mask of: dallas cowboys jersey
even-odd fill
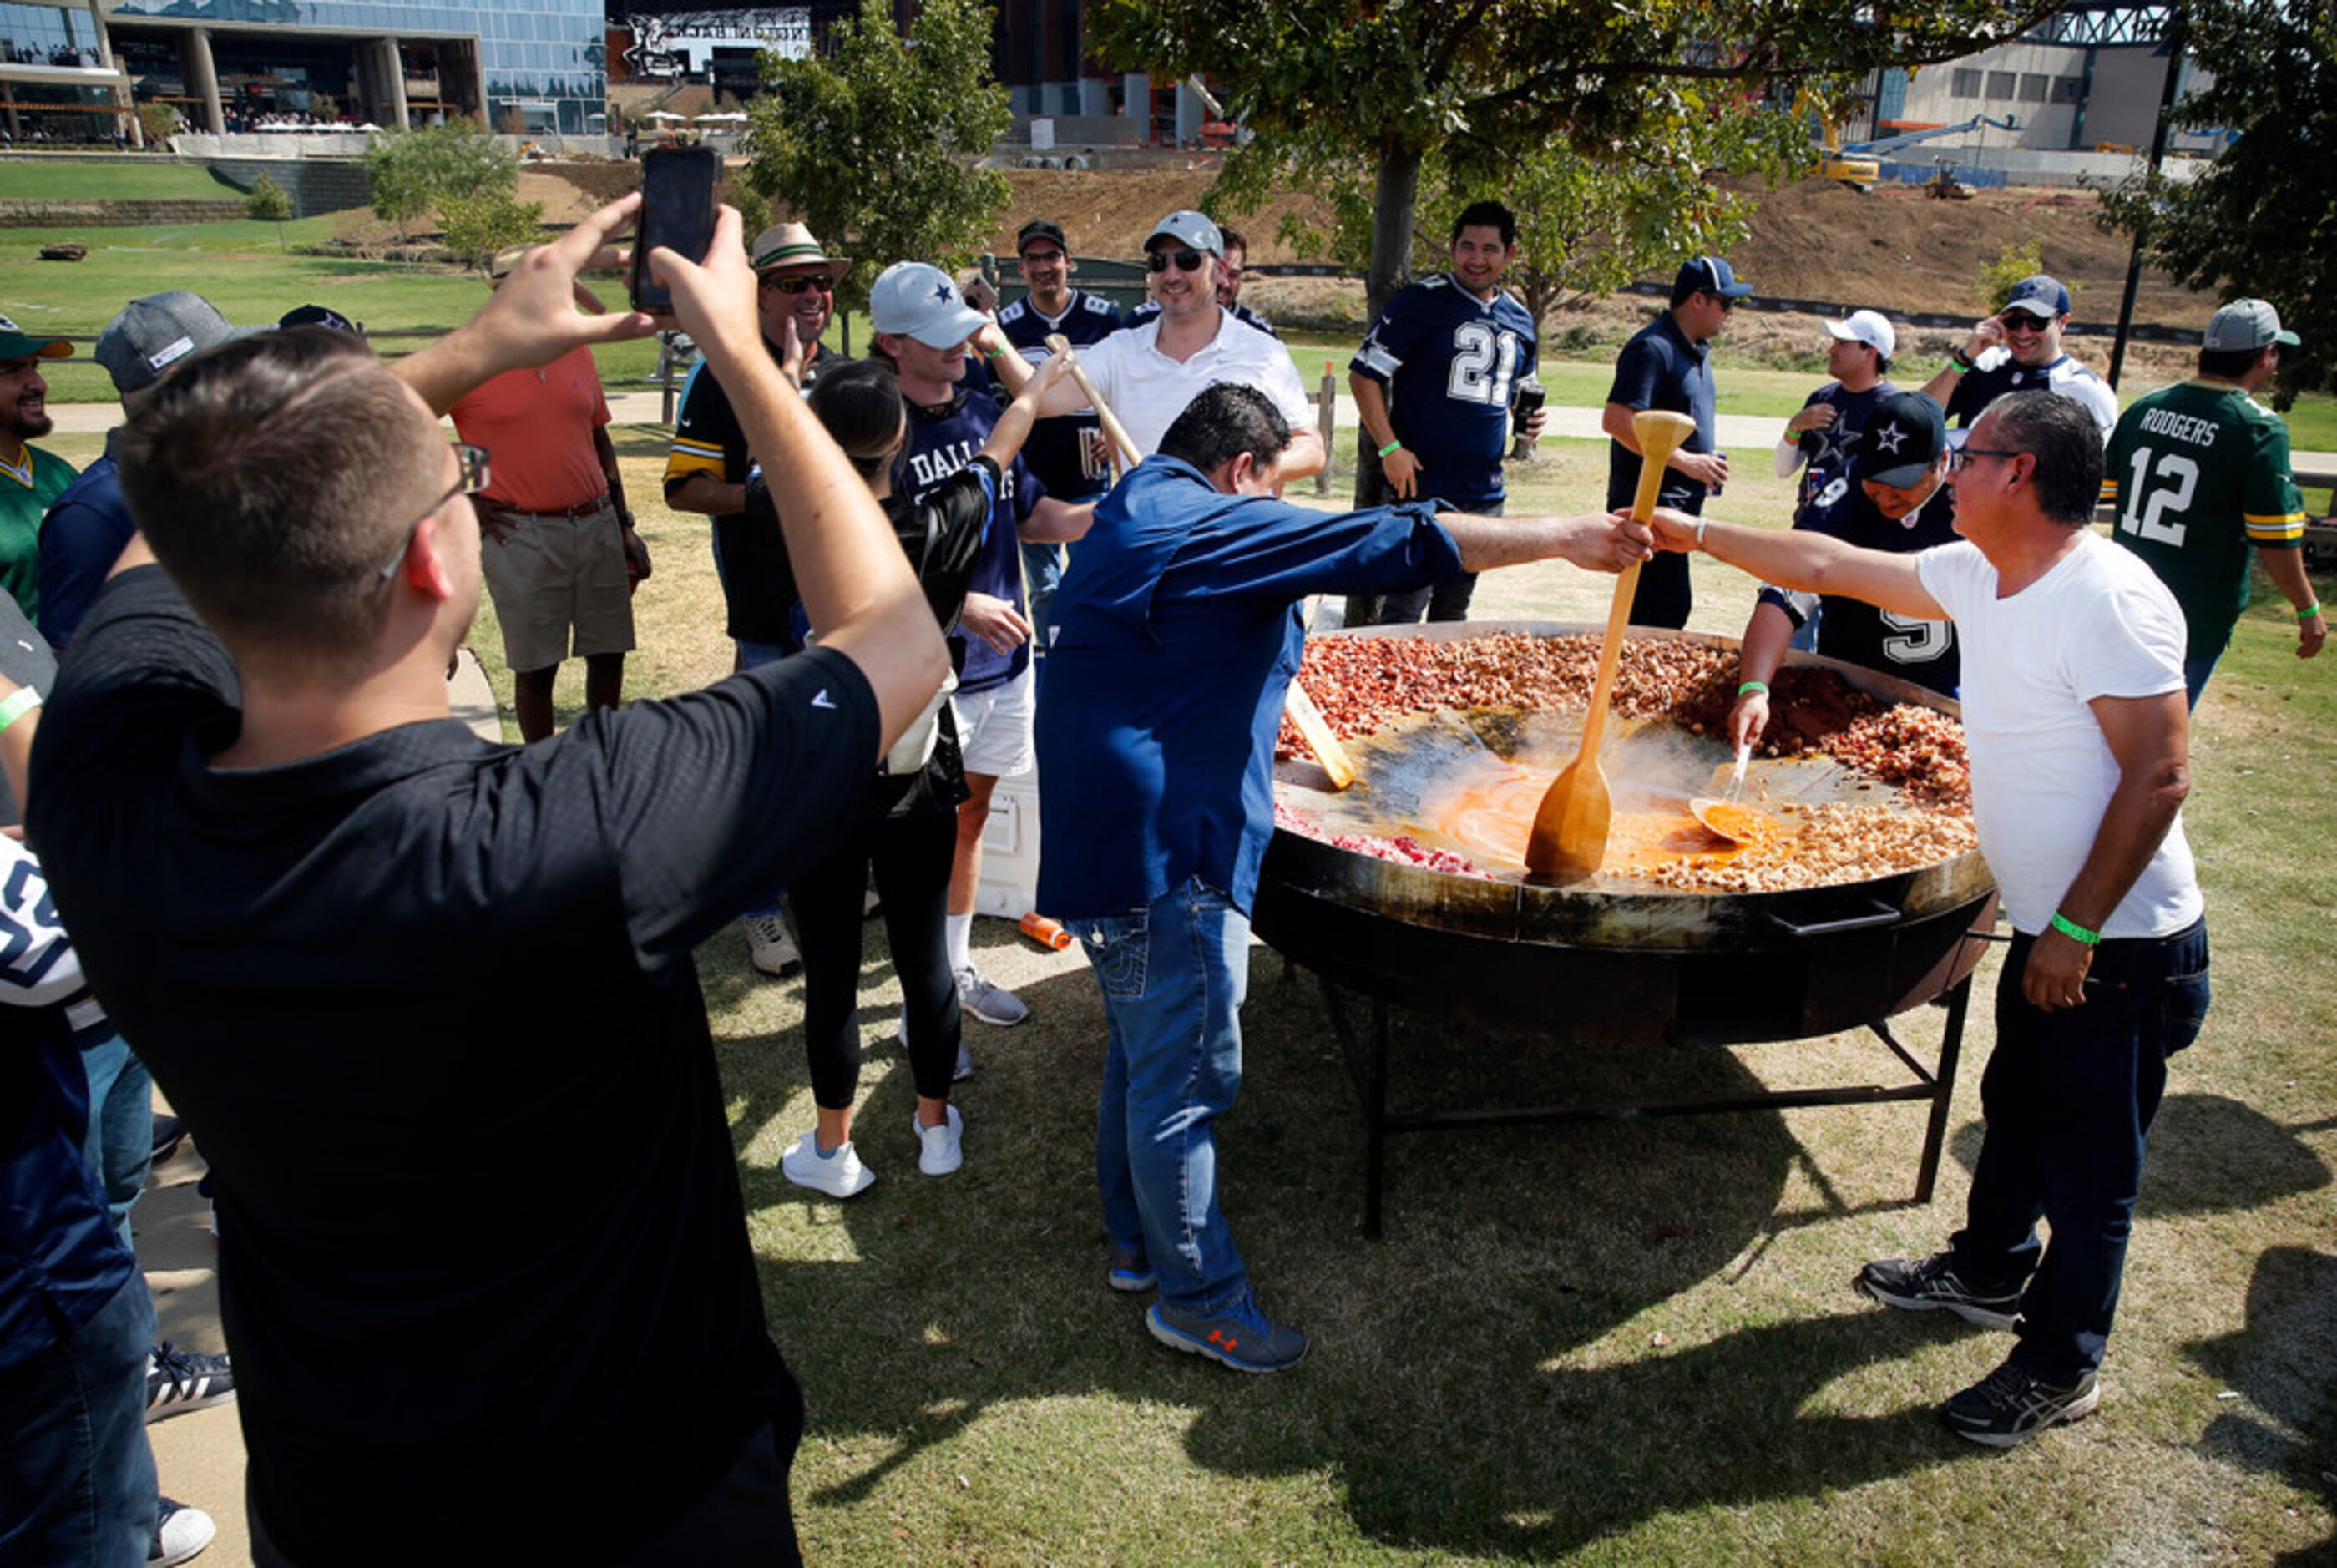
[[[1955,696],[1960,683],[1960,653],[1953,623],[1900,615],[1849,596],[1791,592],[1764,585],[1759,601],[1783,608],[1798,628],[1822,603],[1817,649],[1819,654],[1914,681],[1944,695]],[[1850,485],[1844,499],[1822,524],[1795,524],[1858,547],[1906,554],[1955,542],[1953,490],[1944,483],[1906,518],[1894,521],[1884,516],[1859,485]]]
[[[2088,407],[2107,443],[2117,421],[2118,408],[2115,394],[2091,369],[2064,354],[2044,367],[2023,366],[1998,348],[1981,355],[1980,368],[1964,375],[1945,407],[1948,417],[1961,428],[1969,429],[1994,400],[2011,392],[2045,389],[2070,398]]]
[[[1795,523],[1821,524],[1833,510],[1844,503],[1852,488],[1851,468],[1861,436],[1876,401],[1898,391],[1886,378],[1863,392],[1847,392],[1839,381],[1828,382],[1810,394],[1803,407],[1830,406],[1837,412],[1834,421],[1826,426],[1802,432],[1796,440],[1806,463],[1796,495]]]
[[[1086,433],[1100,427],[1092,410],[1038,420],[1022,451],[1022,458],[1048,492],[1075,503],[1104,493],[1109,487],[1109,469],[1086,458]],[[1028,296],[1002,307],[997,318],[1002,333],[1034,368],[1049,357],[1045,338],[1060,332],[1075,350],[1090,346],[1120,328],[1121,316],[1107,299],[1073,289],[1064,312],[1051,318],[1041,313]]]
[[[948,404],[928,407],[909,404],[910,443],[895,468],[895,490],[913,503],[921,503],[969,462],[989,437],[1002,411],[992,398],[961,390]],[[1024,603],[1017,525],[1047,494],[1019,456],[1006,470],[967,590],[1008,601],[1021,610]],[[1021,673],[1030,661],[1028,642],[1003,655],[980,639],[968,637],[959,690],[969,693],[1001,684]]]
[[[1532,371],[1538,338],[1531,313],[1504,289],[1485,302],[1445,274],[1413,284],[1395,295],[1350,363],[1350,369],[1388,388],[1391,424],[1398,439],[1421,460],[1420,493],[1464,510],[1499,501],[1506,495],[1502,470],[1511,388]]]

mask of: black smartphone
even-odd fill
[[[647,260],[651,249],[665,247],[694,262],[702,261],[710,248],[716,220],[715,191],[720,167],[719,152],[709,146],[654,148],[642,155],[643,199],[633,249],[630,288],[631,302],[634,310],[661,312],[671,309],[670,289],[651,278]]]

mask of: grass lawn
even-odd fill
[[[2337,834],[2337,671],[2293,658],[2293,623],[2262,589],[2196,718],[2188,823],[2211,903],[2217,992],[2205,1035],[2172,1065],[2097,1416],[2002,1455],[1942,1433],[1931,1407],[2002,1357],[2004,1336],[1872,1307],[1847,1289],[1863,1259],[1931,1250],[1958,1222],[1973,1154],[1995,960],[1982,968],[1939,1195],[1927,1208],[1907,1204],[1923,1121],[1919,1107],[1840,1108],[1503,1131],[1393,1143],[1386,1240],[1360,1239],[1362,1129],[1316,988],[1257,949],[1244,1016],[1248,1083],[1220,1138],[1226,1204],[1267,1306],[1316,1336],[1310,1363],[1285,1377],[1248,1380],[1154,1346],[1139,1324],[1143,1304],[1109,1291],[1089,1153],[1104,1027],[1080,955],[1042,952],[1001,920],[976,923],[981,961],[1033,1007],[1016,1030],[966,1026],[982,1072],[961,1088],[967,1164],[946,1181],[915,1172],[907,1064],[891,1042],[900,995],[875,923],[865,970],[860,1148],[881,1181],[847,1205],[810,1197],[780,1178],[778,1157],[811,1122],[798,981],[755,976],[734,927],[699,956],[773,1333],[807,1386],[811,1418],[793,1483],[807,1555],[829,1563],[2057,1563],[2329,1561],[2337,1518],[2337,1204],[2330,1166],[2337,1152],[2337,899],[2314,844]],[[1900,1077],[1873,1042],[1849,1036],[1725,1052],[1623,1051],[1490,1037],[1446,1022],[1400,1019],[1395,1105],[1705,1094]],[[719,677],[730,662],[703,522],[656,504],[663,432],[625,429],[619,448],[656,564],[640,596],[630,694],[672,693]],[[1607,581],[1547,565],[1486,576],[1481,616],[1597,620]],[[1514,512],[1592,506],[1604,483],[1599,443],[1552,441],[1512,479]],[[1696,628],[1735,632],[1751,604],[1749,583],[1697,556]],[[1764,475],[1731,488],[1726,516],[1781,525],[1787,487]],[[490,614],[474,634],[508,711],[510,692]],[[1902,1037],[1928,1054],[1941,1024],[1931,1008],[1902,1020]],[[572,662],[559,691],[563,723],[582,695]],[[84,462],[93,436],[56,446]]]
[[[240,200],[247,193],[205,167],[163,161],[143,165],[93,162],[34,162],[0,161],[0,200]]]

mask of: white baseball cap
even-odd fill
[[[967,305],[955,283],[938,268],[924,263],[904,261],[886,268],[876,279],[870,295],[871,327],[875,332],[909,337],[933,348],[951,348],[962,345],[985,324],[988,318]]]
[[[1890,321],[1879,312],[1870,309],[1853,311],[1844,321],[1827,320],[1823,323],[1829,335],[1838,340],[1863,342],[1873,348],[1882,357],[1890,358],[1895,351],[1895,331]]]

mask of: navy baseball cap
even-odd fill
[[[1901,488],[1913,487],[1932,469],[1946,444],[1945,419],[1941,405],[1921,392],[1896,392],[1876,402],[1858,439],[1852,465],[1855,479]]]
[[[1700,255],[1683,265],[1676,279],[1673,293],[1674,299],[1683,299],[1695,292],[1707,293],[1730,300],[1741,299],[1755,293],[1754,286],[1738,279],[1726,259]]]
[[[2049,319],[2068,315],[2071,309],[2070,297],[2067,289],[2058,279],[2047,275],[2036,275],[2022,280],[2010,291],[2000,314],[2018,309],[2040,318]]]
[[[298,307],[285,313],[279,320],[279,328],[290,328],[304,326],[319,326],[355,335],[362,335],[357,324],[330,308],[313,304]]]

